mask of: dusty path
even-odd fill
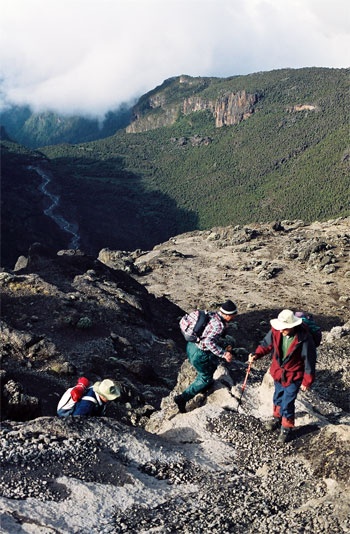
[[[153,294],[166,297],[186,310],[198,307],[209,308],[228,298],[236,301],[241,312],[252,310],[272,310],[289,307],[293,309],[307,309],[317,315],[326,317],[331,321],[348,321],[350,316],[350,218],[303,226],[302,222],[282,223],[287,231],[276,231],[267,225],[258,225],[250,227],[218,228],[205,232],[192,232],[175,237],[139,257],[135,262],[141,270],[150,265],[152,271],[137,278]]]

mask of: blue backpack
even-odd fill
[[[294,315],[297,317],[302,319],[303,323],[307,328],[311,334],[313,338],[316,348],[320,345],[322,338],[322,331],[320,326],[316,323],[312,314],[308,312],[301,311],[297,311]]]

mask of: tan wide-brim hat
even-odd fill
[[[122,395],[119,386],[114,382],[110,379],[105,379],[105,380],[94,383],[93,390],[99,395],[105,398],[110,401],[114,400]]]
[[[276,319],[271,319],[270,323],[273,328],[277,330],[291,329],[301,324],[302,323],[302,319],[295,316],[292,310],[285,309],[281,311]]]

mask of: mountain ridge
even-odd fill
[[[39,112],[34,112],[27,106],[12,106],[2,111],[1,117],[2,125],[8,135],[12,140],[29,148],[36,149],[43,145],[50,144],[86,142],[110,136],[119,129],[124,127],[129,123],[131,111],[128,106],[124,104],[117,110],[108,111],[103,118],[97,118],[86,116],[61,114],[46,110]]]
[[[35,165],[40,161],[52,178],[49,190],[59,198],[59,213],[73,226],[79,229],[82,250],[95,256],[102,247],[124,250],[149,249],[172,236],[188,231],[209,229],[218,226],[299,219],[309,222],[350,215],[350,185],[348,131],[349,88],[348,69],[311,69],[286,69],[224,79],[212,79],[180,77],[172,78],[142,97],[134,109],[139,121],[146,120],[152,127],[143,132],[131,133],[121,130],[109,137],[89,143],[65,144],[42,147],[33,154]],[[55,238],[59,248],[68,248],[70,239],[43,214],[47,200],[37,191],[38,179],[29,169],[29,151],[24,158],[24,148],[3,139],[2,144],[2,216],[3,238],[2,261],[10,266],[35,240],[54,247]],[[227,109],[222,110],[226,120],[235,122],[236,111],[240,119],[234,124],[216,127],[213,111],[226,95],[238,94],[254,95],[254,108],[244,121],[240,106],[227,116]],[[191,98],[196,105],[183,114],[184,101]],[[45,225],[37,222],[45,220],[51,235],[43,236]],[[151,101],[159,107],[152,109]]]
[[[216,128],[212,113],[207,110],[179,116],[173,125],[135,134],[120,133],[98,142],[45,147],[34,152],[9,140],[2,139],[2,251],[0,279],[2,293],[1,364],[0,495],[1,527],[5,533],[36,532],[115,534],[142,532],[244,532],[251,534],[310,531],[319,534],[348,533],[350,512],[349,473],[350,450],[349,367],[350,334],[349,259],[350,235],[347,134],[342,87],[331,89],[318,69],[319,99],[292,99],[287,92],[308,91],[307,76],[299,72],[284,94],[275,82],[267,105],[235,125]],[[268,373],[269,359],[261,359],[251,369],[242,402],[238,408],[248,356],[269,329],[269,323],[284,307],[312,312],[323,331],[312,391],[297,395],[294,439],[281,448],[276,433],[267,434],[263,424],[271,412],[273,387]],[[212,388],[189,403],[185,414],[178,413],[173,399],[194,377],[179,328],[179,317],[196,306],[212,310],[229,298],[237,302],[239,314],[219,343],[233,346],[234,362],[219,366]],[[120,383],[122,397],[108,406],[105,418],[59,418],[55,415],[59,396],[83,374],[93,382],[109,377]],[[54,221],[65,219],[79,243],[79,248],[70,248],[72,236]],[[272,75],[264,73],[234,82],[254,84],[258,76],[268,84]],[[51,201],[58,202],[53,219]]]

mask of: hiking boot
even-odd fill
[[[265,429],[269,431],[273,431],[280,427],[281,423],[281,418],[273,417],[273,418],[265,423]]]
[[[178,395],[174,397],[174,401],[178,408],[180,413],[186,413],[186,402],[181,395]]]
[[[283,444],[289,441],[291,437],[292,429],[290,428],[281,427],[280,436],[279,434],[278,442]]]
[[[194,405],[197,409],[198,408],[204,405],[206,401],[207,397],[208,396],[202,393],[198,393],[194,398]]]

